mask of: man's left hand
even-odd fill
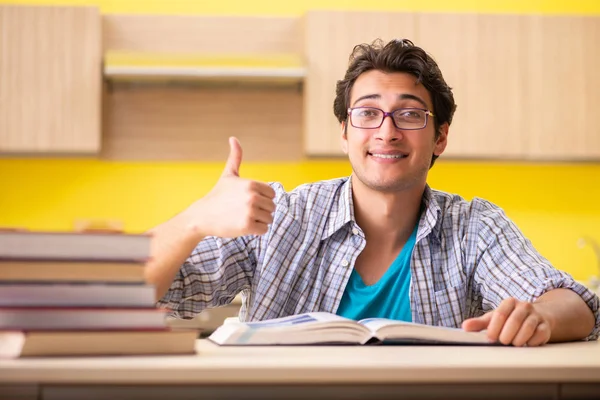
[[[540,346],[546,344],[549,340],[551,336],[551,323],[548,317],[539,311],[535,303],[525,302],[517,300],[513,298],[508,298],[501,302],[498,308],[479,317],[467,319],[462,323],[462,328],[467,331],[480,331],[486,329],[489,340],[493,342],[499,342],[506,345],[511,344],[515,346]]]

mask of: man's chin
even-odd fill
[[[359,181],[361,185],[373,191],[384,193],[395,193],[410,190],[416,186],[414,185],[420,186],[424,186],[424,182],[420,185],[421,177],[415,175],[407,176],[403,174],[366,174],[361,171],[358,172],[354,169],[353,176],[355,181]]]
[[[406,190],[410,188],[411,184],[404,179],[377,179],[375,180],[368,180],[364,182],[367,187],[372,190],[384,193],[392,193]]]

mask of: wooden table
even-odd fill
[[[196,356],[67,358],[0,360],[0,399],[126,399],[211,399],[334,398],[338,399],[375,398],[433,398],[456,399],[482,398],[489,399],[521,398],[550,399],[600,398],[600,342],[567,343],[534,348],[439,346],[383,346],[361,347],[355,346],[271,347],[218,347],[205,340],[198,340]]]

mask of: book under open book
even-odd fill
[[[199,332],[195,330],[173,330],[166,328],[158,330],[100,331],[0,331],[0,359],[11,358],[60,356],[109,356],[132,355],[162,355],[195,354],[195,343]]]
[[[299,345],[322,344],[437,344],[488,345],[495,344],[488,341],[486,332],[467,332],[461,329],[427,325],[386,319],[373,318],[356,321],[344,318],[330,313],[316,312],[256,322],[245,323],[234,321],[225,323],[209,336],[209,340],[220,345]]]

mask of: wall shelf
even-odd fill
[[[155,80],[191,80],[240,81],[264,81],[283,82],[287,83],[294,82],[302,82],[306,76],[306,69],[301,67],[212,67],[168,66],[113,66],[109,65],[104,67],[104,75],[106,79],[118,81]]]

